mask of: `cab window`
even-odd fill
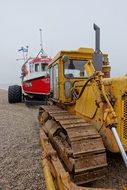
[[[70,78],[80,78],[85,77],[84,66],[87,61],[83,60],[78,60],[70,59],[64,63],[64,73],[65,77]]]

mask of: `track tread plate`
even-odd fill
[[[107,165],[105,150],[102,140],[100,136],[95,127],[90,124],[83,119],[75,115],[57,107],[58,106],[42,106],[44,110],[50,114],[53,119],[54,120],[58,123],[59,123],[60,127],[65,129],[66,130],[71,146],[73,154],[74,164],[74,169],[75,171],[73,175],[74,175],[74,179],[76,182],[81,184],[85,182],[92,181],[99,179],[103,177],[105,172],[104,172]],[[61,156],[61,154],[59,151],[59,156]],[[59,146],[61,145],[56,145]],[[64,162],[64,157],[63,160]]]

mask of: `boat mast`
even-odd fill
[[[43,48],[42,35],[42,29],[40,27],[39,31],[40,29],[40,44],[41,50],[42,56],[44,52]]]
[[[40,55],[42,57],[46,56],[47,58],[47,55],[44,50],[43,47],[42,34],[42,29],[41,28],[39,29],[40,33],[40,45],[41,49],[40,50],[36,57],[38,57]]]
[[[28,50],[29,46],[27,44],[26,48],[27,48],[25,59],[26,62],[28,59]]]

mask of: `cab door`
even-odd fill
[[[59,99],[59,90],[58,75],[58,64],[54,65],[54,66],[50,68],[50,89],[52,96],[52,98],[57,99]]]

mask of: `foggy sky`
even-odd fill
[[[112,66],[112,75],[115,76],[121,75],[127,73],[127,4],[127,0],[0,0],[0,68],[0,83],[15,83],[20,82],[20,77],[22,61],[16,61],[16,59],[22,57],[22,53],[18,52],[18,49],[22,46],[29,45],[29,56],[33,57],[36,56],[40,49],[40,41],[39,28],[42,28],[43,36],[43,45],[44,49],[50,57],[54,57],[57,53],[59,51],[63,49],[70,50],[77,49],[80,47],[89,47],[94,48],[95,46],[94,36],[93,23],[95,23],[100,26],[101,30],[101,51],[104,53],[108,53],[111,66]]]

